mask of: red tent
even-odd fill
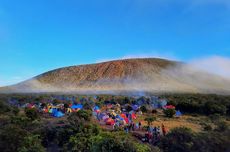
[[[106,125],[114,125],[115,123],[115,121],[113,119],[109,118],[108,120],[107,118]]]
[[[126,118],[127,118],[125,114],[120,114],[121,117],[125,119]]]
[[[163,107],[166,109],[175,109],[175,106],[171,105],[167,105]]]
[[[132,115],[132,119],[137,119],[137,117],[135,113],[132,113],[131,117]]]

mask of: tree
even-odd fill
[[[83,103],[83,105],[84,109],[88,110],[92,110],[92,109],[94,105],[94,103],[89,101],[87,101]]]
[[[0,101],[0,114],[6,113],[11,111],[9,110],[11,110],[9,105],[7,105],[4,101]]]
[[[24,138],[24,139],[21,146],[18,151],[21,152],[45,152],[45,148],[42,146],[41,141],[39,137],[39,135],[29,135],[25,137]]]
[[[184,127],[178,127],[180,128],[175,128],[164,137],[163,138],[160,143],[159,146],[164,150],[162,151],[172,152],[176,151],[177,152],[186,152],[193,151],[190,149],[192,149],[194,138],[193,131],[192,133],[191,129]]]
[[[221,121],[217,123],[217,128],[214,130],[221,132],[223,132],[229,129],[229,128],[228,124],[224,121]]]
[[[90,125],[85,125],[84,128],[77,133],[70,136],[69,141],[64,147],[64,151],[75,151],[84,152],[92,150],[93,142],[92,138],[96,136],[100,133],[100,130],[98,126],[93,124],[88,124]]]
[[[140,110],[144,113],[146,113],[148,111],[145,105],[144,105],[140,107]]]
[[[37,110],[33,108],[25,108],[25,113],[27,117],[33,121],[39,119],[40,118],[39,114]]]
[[[206,114],[210,115],[208,114],[218,114],[225,115],[227,111],[227,110],[226,106],[221,104],[221,103],[208,102],[205,104]]]
[[[22,144],[22,142],[24,139],[24,138],[28,133],[28,132],[15,125],[9,124],[11,125],[8,125],[3,128],[1,128],[0,137],[0,146],[1,152],[14,152],[18,151],[18,150]]]
[[[145,120],[148,124],[148,126],[151,126],[153,121],[157,120],[156,119],[156,117],[149,117],[145,118]]]
[[[165,116],[171,118],[176,114],[176,110],[173,108],[167,108],[169,109],[164,109],[164,112]]]
[[[82,110],[77,111],[79,112],[70,113],[72,114],[68,117],[68,122],[69,120],[70,124],[79,129],[81,129],[82,126],[83,128],[83,125],[89,122],[91,118],[91,113],[90,111]]]
[[[150,152],[151,150],[151,148],[147,145],[141,144],[136,141],[133,137],[128,135],[123,132],[104,132],[96,136],[95,135],[92,139],[92,146],[93,144],[91,151],[96,152],[108,152],[106,151],[113,152]]]

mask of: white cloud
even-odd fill
[[[211,57],[207,57],[196,59],[194,59],[189,63],[195,67],[207,72],[222,76],[222,77],[229,78],[230,80],[230,58],[221,56],[209,56]]]

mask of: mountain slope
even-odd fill
[[[73,92],[96,93],[98,92],[103,93],[113,93],[125,91],[132,92],[151,92],[155,93],[170,92],[188,92],[211,93],[230,93],[230,81],[217,76],[202,72],[187,65],[177,62],[160,59],[149,58],[147,59],[130,59],[113,61],[95,64],[75,66],[62,68],[47,72],[27,81],[11,86],[0,89],[1,92]]]

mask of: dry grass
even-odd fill
[[[161,126],[163,123],[164,125],[168,131],[174,128],[179,127],[187,127],[191,129],[195,132],[200,132],[202,129],[202,127],[199,122],[200,117],[195,118],[191,116],[187,115],[184,115],[178,118],[167,118],[165,117],[161,114],[154,115],[152,114],[147,114],[140,116],[134,121],[137,122],[141,121],[143,125],[147,125],[147,123],[143,120],[148,116],[153,116],[157,118],[157,120],[153,122],[153,126]],[[194,121],[191,121],[191,119],[194,119]]]

